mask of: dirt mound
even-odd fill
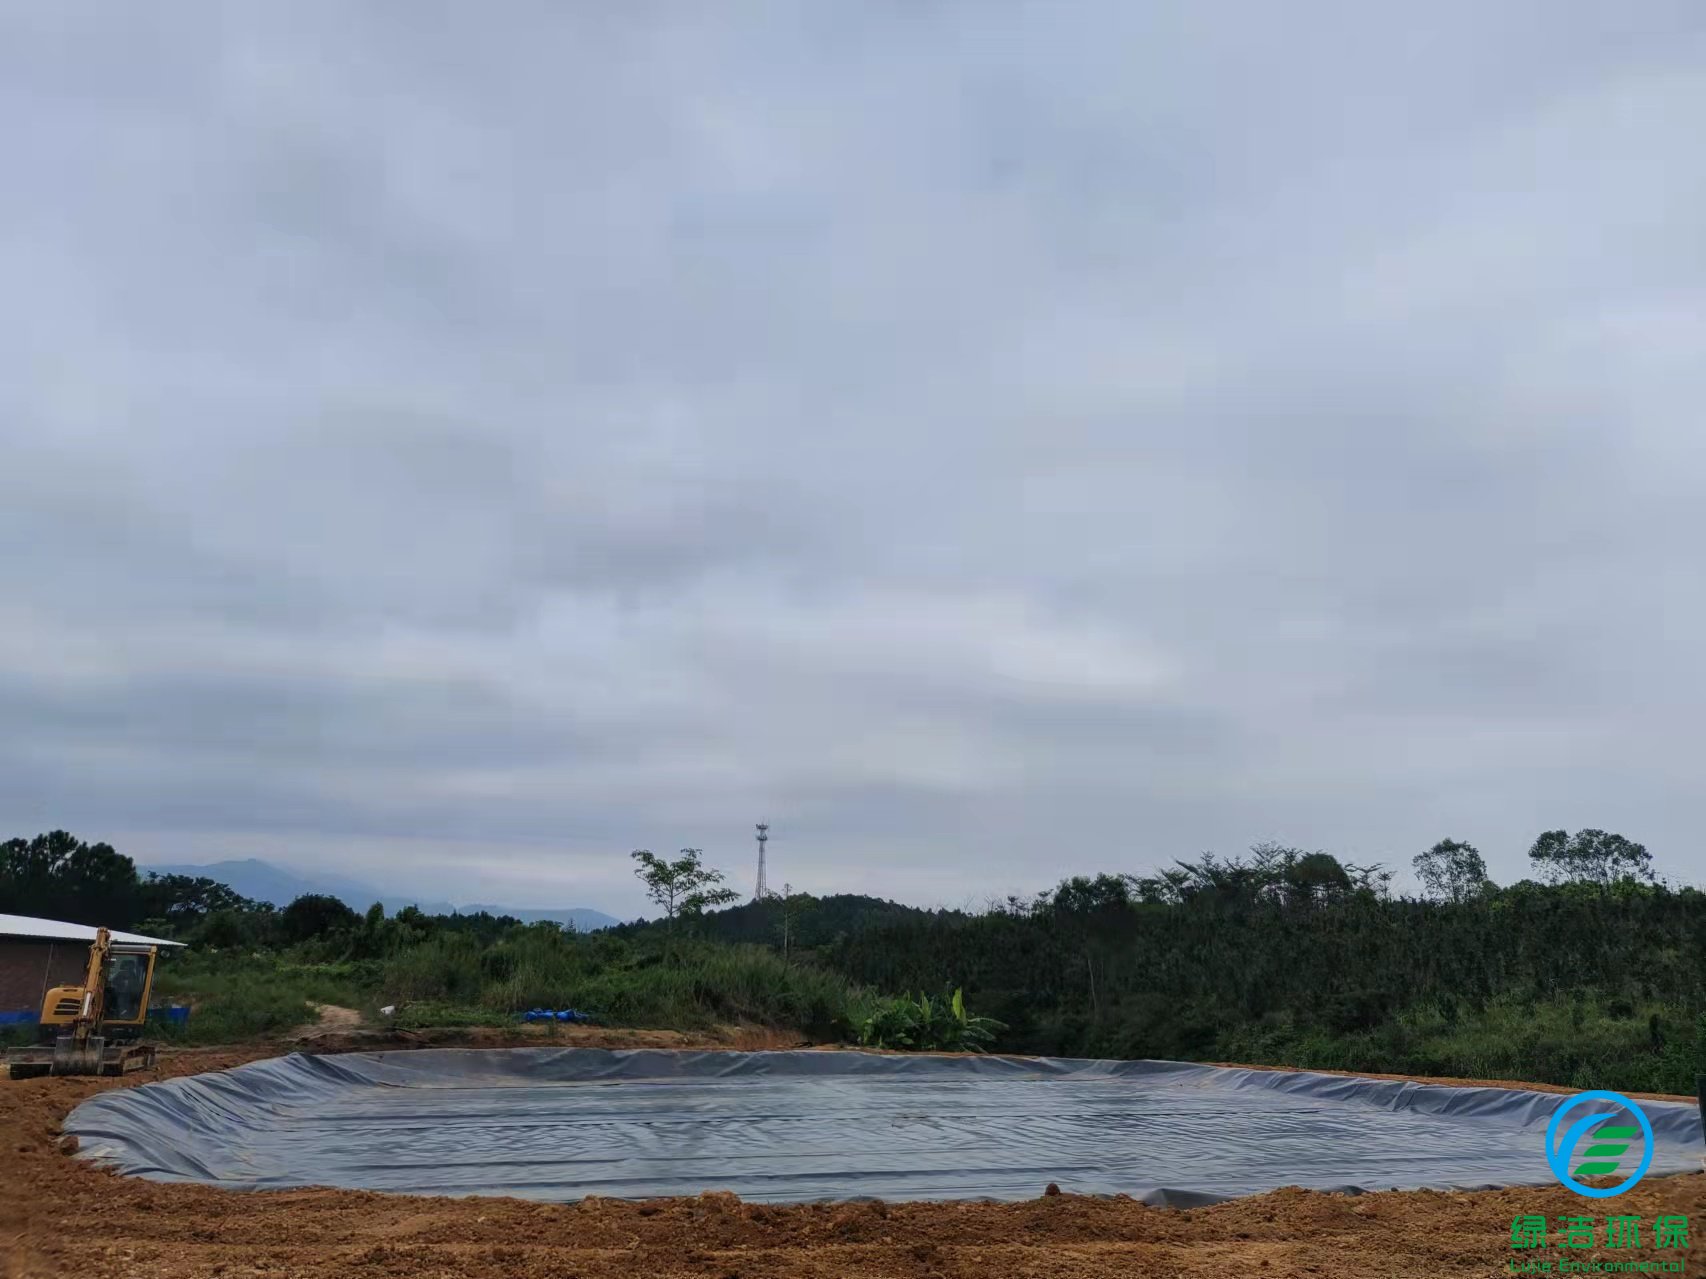
[[[291,1034],[292,1038],[302,1038],[324,1031],[336,1032],[358,1028],[362,1023],[361,1013],[355,1009],[329,1004],[312,1004],[316,1019],[299,1027]]]
[[[327,1004],[314,1005],[318,1018],[318,1025],[322,1027],[350,1028],[361,1024],[361,1014],[355,1009]]]
[[[601,1279],[638,1274],[746,1279],[826,1279],[830,1276],[949,1277],[1261,1274],[1266,1277],[1491,1274],[1537,1254],[1510,1250],[1513,1216],[1607,1216],[1607,1208],[1557,1187],[1472,1193],[1392,1192],[1350,1198],[1292,1189],[1196,1210],[1152,1209],[1128,1200],[1049,1195],[1021,1204],[882,1204],[766,1206],[719,1194],[635,1204],[604,1199],[559,1206],[498,1199],[436,1199],[326,1190],[243,1193],[122,1178],[69,1158],[60,1149],[60,1123],[77,1101],[107,1088],[227,1067],[289,1049],[278,1046],[170,1051],[143,1078],[0,1081],[0,1136],[6,1156],[0,1187],[0,1233],[8,1279],[76,1275],[155,1279],[468,1275]],[[1656,1215],[1689,1214],[1693,1228],[1706,1228],[1706,1174],[1649,1179],[1614,1201],[1613,1212],[1643,1217],[1645,1246],[1638,1252],[1547,1248],[1549,1260],[1681,1260],[1685,1253],[1653,1249],[1649,1225]],[[628,1033],[579,1028],[574,1043],[634,1047]],[[733,1046],[712,1037],[668,1046]]]

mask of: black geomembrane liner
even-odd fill
[[[1568,1095],[1157,1062],[886,1054],[837,1051],[737,1052],[526,1048],[412,1050],[329,1056],[295,1055],[95,1096],[76,1108],[65,1123],[86,1156],[142,1177],[244,1188],[331,1186],[421,1194],[504,1195],[563,1202],[590,1196],[641,1198],[727,1190],[756,1201],[1029,1199],[1053,1181],[1067,1192],[1130,1195],[1148,1202],[1190,1206],[1292,1185],[1327,1190],[1490,1187],[1551,1182],[1542,1147],[1547,1120]],[[1701,1167],[1701,1121],[1692,1104],[1644,1102],[1656,1139],[1650,1175]],[[1638,1133],[1621,1168],[1632,1172],[1644,1148]]]

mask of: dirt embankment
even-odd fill
[[[289,1043],[245,1048],[176,1050],[163,1054],[158,1070],[122,1080],[68,1079],[0,1080],[0,1241],[7,1279],[120,1276],[126,1279],[490,1276],[566,1279],[709,1277],[713,1279],[828,1279],[831,1275],[911,1279],[1141,1276],[1386,1276],[1489,1275],[1538,1255],[1509,1248],[1510,1224],[1516,1215],[1605,1217],[1608,1208],[1558,1188],[1465,1193],[1397,1192],[1350,1197],[1289,1190],[1196,1210],[1151,1209],[1128,1200],[1049,1195],[1021,1204],[876,1204],[768,1207],[717,1194],[639,1204],[602,1200],[560,1206],[499,1199],[437,1199],[330,1190],[243,1193],[122,1178],[65,1157],[58,1126],[74,1104],[100,1090],[231,1066],[291,1049]],[[1649,1225],[1656,1215],[1687,1214],[1694,1229],[1706,1229],[1706,1174],[1651,1179],[1614,1201],[1614,1212],[1644,1217],[1644,1247],[1637,1252],[1549,1248],[1538,1256],[1556,1262],[1682,1259],[1686,1253],[1653,1249]],[[763,1035],[711,1037],[575,1028],[559,1040],[590,1046],[784,1047]],[[494,1033],[472,1037],[484,1046],[539,1041],[539,1036]],[[428,1036],[422,1042],[469,1042],[466,1036]],[[381,1047],[371,1038],[349,1046]]]
[[[617,1049],[654,1048],[670,1049],[777,1050],[812,1046],[795,1035],[765,1027],[725,1026],[707,1034],[668,1030],[608,1028],[577,1024],[523,1024],[506,1027],[466,1027],[407,1030],[323,1017],[317,1024],[304,1027],[277,1045],[252,1049],[256,1057],[275,1056],[288,1051],[323,1053],[440,1047],[496,1048],[509,1047],[599,1047]]]

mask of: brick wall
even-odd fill
[[[58,942],[19,938],[0,938],[0,1013],[26,1011],[38,1013],[46,990],[54,985],[80,985],[87,969],[89,946],[87,942],[62,941]]]

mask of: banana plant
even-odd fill
[[[896,1050],[984,1052],[1004,1024],[992,1018],[973,1016],[966,1007],[962,989],[956,988],[935,999],[923,994],[895,997],[880,1005],[860,1026],[860,1042],[867,1046]]]

